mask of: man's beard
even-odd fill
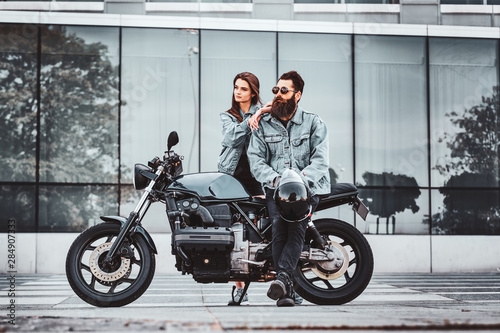
[[[276,97],[273,102],[271,108],[271,115],[276,118],[282,119],[284,120],[289,119],[294,112],[297,106],[297,104],[294,97],[295,93],[290,99],[286,100],[279,96]]]

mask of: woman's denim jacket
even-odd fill
[[[291,168],[298,172],[310,189],[313,195],[330,193],[329,164],[329,142],[326,124],[316,115],[305,111],[299,106],[294,115],[285,128],[281,122],[268,114],[263,115],[259,123],[259,128],[253,131],[247,151],[251,170],[254,177],[266,187],[273,188],[274,180],[283,173],[284,169]]]
[[[222,112],[220,115],[220,121],[222,125],[222,132],[223,136],[222,145],[222,151],[219,156],[218,161],[218,171],[232,175],[234,174],[244,148],[248,147],[249,142],[252,132],[247,120],[261,107],[257,105],[252,105],[247,113],[243,113],[243,120],[240,124],[235,117],[227,112]]]

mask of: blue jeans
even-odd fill
[[[272,251],[275,271],[278,273],[283,271],[292,276],[297,265],[302,251],[309,219],[299,222],[287,222],[281,218],[278,208],[273,200],[274,190],[265,187],[267,205],[269,216],[272,221]],[[319,196],[312,196],[312,213],[315,210],[319,202]]]

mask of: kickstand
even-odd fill
[[[236,288],[236,286],[233,286],[233,300],[237,302],[234,305],[240,306],[243,299],[246,294],[251,282],[248,280],[246,281],[245,282],[245,286],[242,293],[241,297],[237,301],[234,298],[234,292]]]

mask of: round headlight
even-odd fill
[[[141,171],[145,171],[152,172],[152,169],[145,165],[141,164],[135,164],[133,181],[134,187],[137,190],[141,190],[147,187],[147,186],[149,182],[151,180],[141,174]]]

